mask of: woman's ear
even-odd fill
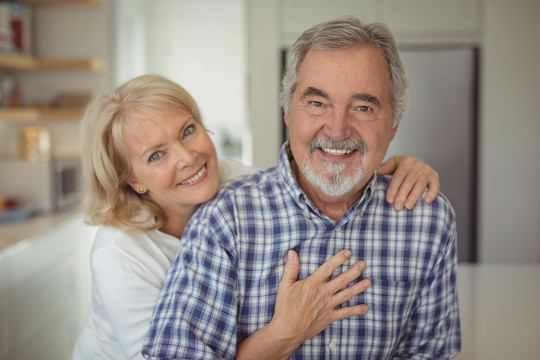
[[[128,183],[134,191],[142,195],[143,194],[147,192],[147,190],[145,187],[138,183],[134,181],[128,181]]]

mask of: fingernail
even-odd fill
[[[289,250],[287,253],[287,259],[289,260],[293,260],[294,258],[294,254],[292,250]]]
[[[369,280],[365,280],[364,283],[364,288],[367,289],[371,287],[371,282]]]

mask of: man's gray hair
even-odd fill
[[[297,75],[300,66],[309,50],[314,49],[326,51],[338,51],[368,45],[376,46],[387,63],[390,75],[389,96],[394,114],[394,126],[398,125],[401,118],[407,107],[407,94],[408,80],[398,52],[398,47],[393,35],[387,26],[381,23],[364,24],[354,17],[346,17],[319,24],[307,30],[297,39],[291,48],[285,72],[283,76],[280,100],[283,110],[288,113],[290,103],[298,82]]]

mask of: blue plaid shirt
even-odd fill
[[[279,166],[227,183],[214,200],[203,206],[186,227],[179,252],[165,281],[143,349],[144,356],[154,359],[193,358],[234,358],[237,344],[270,321],[287,250],[294,249],[298,252],[301,266],[299,278],[307,278],[326,260],[342,249],[353,250],[349,265],[361,259],[368,264],[362,276],[372,281],[372,287],[344,305],[366,304],[370,307],[367,314],[337,321],[313,338],[304,342],[291,357],[297,359],[446,359],[456,355],[460,348],[460,329],[456,285],[456,246],[455,215],[447,199],[441,195],[429,206],[420,201],[413,210],[397,212],[384,200],[389,178],[373,176],[365,188],[362,196],[337,223],[314,207],[299,187],[290,169],[288,144],[282,149]]]

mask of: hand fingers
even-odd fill
[[[394,157],[392,157],[386,161],[380,165],[381,166],[377,169],[377,173],[381,175],[386,175],[390,174],[394,172],[396,168],[396,163]]]
[[[367,313],[369,309],[367,305],[363,304],[359,305],[357,305],[349,307],[340,308],[335,310],[332,317],[332,322],[347,318],[354,316],[363,315]]]
[[[363,279],[363,280],[355,284],[340,291],[335,294],[332,300],[334,307],[347,301],[348,301],[355,296],[363,292],[371,287],[371,281],[368,279]]]
[[[371,283],[369,279],[364,279],[364,280],[338,292],[333,298],[334,308],[343,303],[350,300],[350,299],[368,289],[371,287]],[[334,309],[332,316],[332,322],[353,316],[364,315],[369,310],[368,306],[364,304],[351,306]]]
[[[322,282],[327,280],[339,266],[343,265],[351,256],[351,251],[346,249],[338,252],[331,258],[323,263],[310,277],[313,280],[317,282]]]
[[[328,282],[328,290],[330,294],[334,294],[339,291],[347,287],[348,284],[359,277],[365,268],[365,263],[360,261],[355,264],[338,276]]]
[[[438,193],[440,189],[440,185],[439,176],[437,172],[435,171],[433,176],[428,183],[429,189],[425,196],[424,197],[424,201],[429,204],[436,198]]]
[[[279,287],[283,285],[291,285],[295,283],[298,277],[299,267],[300,267],[297,253],[293,250],[290,250],[287,252],[283,275]]]
[[[407,196],[406,200],[404,202],[400,201],[400,205],[404,203],[404,207],[410,210],[411,209],[415,206],[417,202],[420,198],[426,187],[424,184],[417,182],[412,189],[408,194],[404,194],[403,197]]]
[[[428,186],[429,190],[426,194],[427,198],[425,203],[431,203],[436,197],[440,188],[438,173],[426,164],[417,159],[412,159],[413,164],[403,165],[398,168],[392,177],[391,182],[387,191],[387,201],[394,204],[394,208],[398,211],[404,210],[402,208],[412,209],[421,197]],[[404,160],[401,164],[405,164]],[[407,167],[407,170],[403,170]]]
[[[428,183],[427,176],[423,174],[415,174],[409,173],[402,183],[395,197],[394,204],[394,208],[399,211],[403,210],[404,206],[408,209],[412,209],[417,202],[424,191]]]
[[[440,189],[440,185],[437,172],[433,170],[428,174],[419,175],[416,179],[406,179],[403,183],[396,197],[394,206],[398,211],[403,209],[403,206],[408,209],[412,209],[420,199],[427,187],[430,187],[424,198],[425,202],[429,204],[435,199]]]
[[[411,209],[416,205],[422,194],[425,190],[428,183],[426,175],[421,175],[413,178],[410,174],[402,183],[395,198],[394,204],[394,208],[399,211],[403,210],[404,208]]]
[[[393,165],[391,167],[386,165],[384,169],[389,171],[385,173],[378,170],[379,175],[393,174],[392,175],[389,186],[386,195],[386,199],[388,203],[392,204],[396,201],[396,197],[401,186],[407,175],[407,170],[403,169],[412,167],[411,163],[412,159],[405,157],[400,157],[399,161],[400,167],[397,162],[398,158],[397,155],[388,160],[385,164],[390,163]]]

